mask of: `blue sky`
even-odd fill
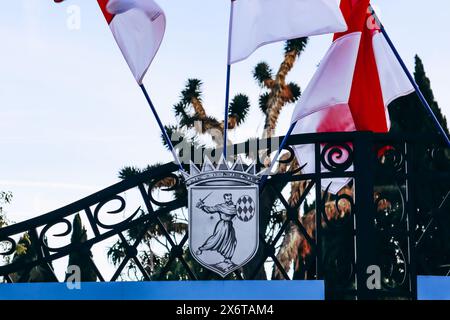
[[[14,192],[14,202],[6,209],[11,220],[20,221],[52,210],[118,181],[117,171],[125,165],[144,166],[149,163],[171,161],[170,155],[160,144],[160,134],[144,100],[105,23],[95,1],[73,0],[57,5],[51,0],[16,0],[5,2],[0,13],[0,35],[3,47],[0,62],[0,189]],[[222,118],[224,96],[229,0],[159,0],[168,20],[166,37],[145,82],[165,124],[175,123],[175,119],[171,111],[187,78],[194,77],[203,79],[205,107],[210,114]],[[450,2],[446,0],[433,0],[426,3],[415,0],[372,0],[398,49],[412,71],[413,56],[418,53],[423,60],[437,100],[447,117],[450,118],[450,94],[448,87],[450,80],[450,50],[448,24],[450,16]],[[275,70],[282,59],[282,44],[273,44],[260,49],[248,60],[238,64],[233,69],[231,93],[243,92],[251,96],[252,110],[245,127],[230,135],[236,143],[260,134],[263,118],[258,109],[257,102],[260,90],[252,78],[251,70],[258,61],[267,60]],[[305,87],[332,40],[330,35],[313,38],[289,78]],[[70,30],[67,26],[69,5],[77,5],[81,10],[81,30]],[[277,134],[285,133],[294,106],[288,106],[283,112]]]

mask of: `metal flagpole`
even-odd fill
[[[416,82],[414,78],[409,71],[400,55],[394,45],[386,31],[383,25],[376,14],[372,6],[370,6],[371,13],[379,26],[382,33],[401,66],[408,78],[414,88],[416,93],[420,99],[421,103],[427,112],[430,118],[435,125],[438,130],[438,133],[443,137],[446,142],[447,146],[450,147],[450,140],[445,131],[439,122],[435,115]]]
[[[232,33],[233,13],[233,7],[234,9],[233,2],[236,0],[231,0],[231,4],[229,24],[228,52],[227,61],[227,65],[226,86],[225,103],[224,126],[224,134],[223,151],[223,155],[226,160],[227,157],[227,137],[228,127],[229,105],[230,88],[231,66],[230,60],[231,46]]]
[[[185,171],[179,158],[177,154],[169,136],[161,121],[161,120],[155,108],[145,87],[143,84],[139,85],[144,95],[153,114],[162,133],[165,141],[167,144],[173,156],[175,161],[179,167],[181,171]]]
[[[274,166],[284,147],[287,143],[288,139],[292,133],[295,128],[297,121],[292,124],[291,125],[288,131],[282,141],[279,147],[276,155],[273,159],[269,168],[268,169],[267,174],[263,175],[262,179],[260,181],[259,185],[261,189],[262,189],[267,181],[268,177],[270,174]]]

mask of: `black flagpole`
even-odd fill
[[[140,87],[144,95],[153,114],[162,133],[165,141],[167,144],[173,156],[176,163],[182,172],[185,171],[179,158],[174,147],[168,134],[162,123],[160,118],[155,108],[145,87],[143,84],[139,84]]]
[[[415,90],[415,91],[419,98],[423,107],[424,107],[430,118],[436,127],[438,131],[438,133],[442,136],[446,143],[449,148],[450,146],[450,140],[446,133],[444,129],[439,122],[426,99],[415,81],[415,80],[409,71],[400,55],[394,45],[386,31],[383,25],[376,14],[372,6],[370,6],[371,13],[379,26],[382,33],[401,66]]]
[[[259,185],[261,189],[262,189],[267,181],[268,177],[270,174],[274,166],[284,147],[287,143],[288,139],[292,133],[295,128],[297,121],[293,123],[292,123],[288,131],[282,141],[278,149],[277,153],[273,159],[270,166],[266,171],[266,174],[264,174],[260,181]]]
[[[229,23],[228,55],[227,60],[228,58],[227,64],[226,87],[225,99],[224,130],[223,151],[223,155],[226,160],[227,158],[227,142],[228,136],[227,138],[228,128],[229,106],[230,87],[231,67],[230,59],[231,47],[232,32],[233,14],[233,2],[236,0],[231,0],[230,16]]]

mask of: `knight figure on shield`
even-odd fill
[[[216,251],[224,257],[224,263],[229,264],[233,263],[231,260],[235,251],[237,243],[236,235],[232,220],[236,217],[237,213],[236,205],[232,202],[232,194],[227,193],[223,195],[224,202],[213,206],[206,206],[202,200],[197,203],[196,207],[208,214],[213,214],[218,213],[220,218],[215,227],[212,235],[206,239],[203,245],[199,247],[196,253],[197,255],[201,255],[203,251],[209,250],[212,251]]]

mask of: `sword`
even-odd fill
[[[199,199],[199,202],[203,204],[204,204],[204,201],[214,192],[210,192],[207,196],[202,199]]]

